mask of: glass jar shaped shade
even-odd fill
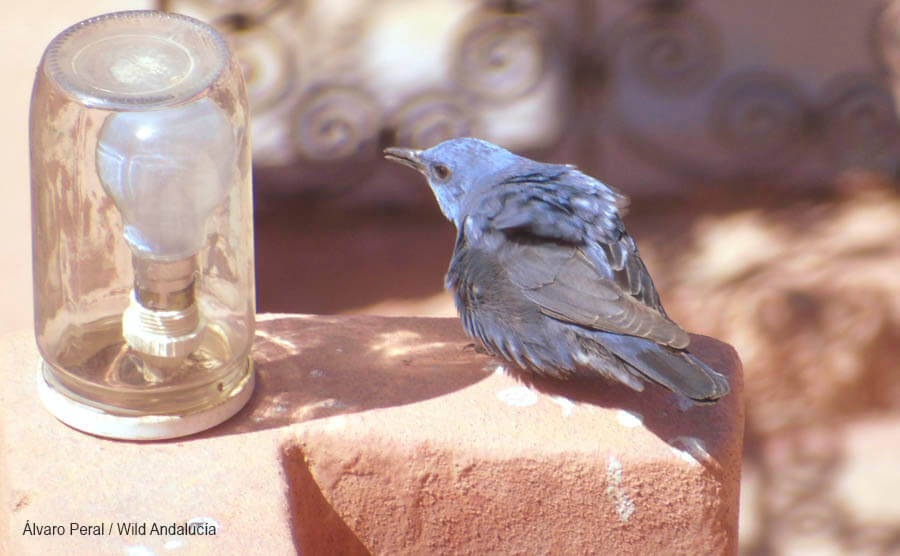
[[[36,338],[43,359],[39,381],[40,395],[53,414],[72,426],[98,435],[124,438],[164,438],[190,434],[217,424],[239,410],[252,392],[253,374],[249,356],[254,331],[255,299],[253,276],[252,203],[248,105],[240,68],[222,37],[208,25],[188,17],[151,11],[107,14],[78,23],[54,38],[45,52],[35,80],[30,117],[33,246]]]

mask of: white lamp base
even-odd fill
[[[91,434],[110,438],[130,440],[159,440],[180,437],[196,433],[213,427],[227,420],[239,411],[247,402],[252,394],[255,384],[255,376],[252,360],[248,360],[245,376],[228,396],[219,403],[192,413],[179,415],[148,415],[132,416],[113,414],[80,402],[68,396],[64,392],[47,382],[44,375],[45,362],[41,359],[38,371],[38,390],[40,399],[48,410],[59,420],[72,427]]]

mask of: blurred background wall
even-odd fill
[[[452,136],[473,134],[518,150],[575,162],[634,195],[688,192],[703,184],[765,179],[782,185],[816,187],[845,170],[861,168],[895,173],[900,159],[900,128],[885,76],[891,63],[883,47],[892,40],[889,12],[882,0],[816,0],[733,2],[705,0],[570,0],[553,2],[532,0],[392,0],[376,2],[365,0],[167,0],[161,6],[210,20],[231,34],[244,64],[254,113],[255,162],[260,171],[258,189],[269,192],[305,193],[317,188],[373,189],[383,198],[386,176],[379,149],[392,143],[425,148]]]
[[[208,20],[228,35],[244,66],[253,109],[259,311],[455,315],[442,284],[454,237],[419,176],[381,159],[381,149],[390,145],[426,147],[453,136],[477,135],[542,160],[573,163],[634,198],[627,221],[670,314],[687,329],[732,342],[745,363],[747,420],[741,515],[742,554],[900,554],[900,221],[900,133],[896,99],[900,97],[900,0],[847,0],[681,0],[169,0],[165,1],[89,0],[67,3],[36,0],[7,7],[0,61],[10,81],[0,111],[9,132],[2,154],[10,170],[10,197],[2,207],[0,258],[8,269],[0,331],[30,326],[30,250],[28,236],[27,104],[34,68],[51,37],[73,22],[107,11],[157,6]]]

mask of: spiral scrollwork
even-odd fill
[[[361,90],[344,86],[337,86],[321,89],[302,100],[294,113],[293,141],[298,153],[308,159],[332,161],[354,157],[373,146],[379,130],[380,108],[368,94]]]
[[[457,47],[453,70],[455,79],[466,91],[485,101],[504,102],[523,97],[535,89],[545,76],[547,68],[547,43],[545,30],[538,21],[527,16],[492,13],[485,17],[483,12],[477,12],[478,17],[466,20],[475,24],[464,33]]]
[[[444,92],[427,92],[413,97],[400,106],[389,118],[391,128],[395,130],[395,144],[418,148],[428,148],[450,138],[472,135],[474,127],[474,118],[458,97]]]
[[[740,156],[745,164],[750,164],[759,169],[767,169],[785,162],[808,144],[811,112],[806,99],[800,89],[788,77],[766,72],[747,72],[736,76],[725,82],[716,93],[711,109],[713,130],[721,143]]]
[[[693,92],[704,86],[718,70],[720,57],[720,41],[714,25],[701,13],[694,9],[679,9],[670,11],[648,10],[636,10],[628,20],[618,26],[614,41],[617,49],[615,56],[623,65],[626,71],[633,72],[645,87],[662,94],[684,94]]]
[[[836,78],[826,88],[824,96],[824,107],[826,142],[838,161],[844,165],[864,164],[890,146],[900,135],[900,123],[897,118],[894,101],[889,90],[873,75],[849,75]]]
[[[232,44],[242,69],[246,84],[249,102],[255,112],[262,113],[279,103],[292,88],[296,78],[294,53],[289,44],[274,30],[264,25],[260,25],[232,33]]]

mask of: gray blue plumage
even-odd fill
[[[480,341],[487,351],[540,375],[564,378],[579,374],[602,374],[641,392],[646,378],[699,402],[712,402],[729,392],[727,379],[687,351],[689,336],[666,315],[649,274],[618,214],[625,203],[624,196],[571,166],[542,163],[521,157],[490,143],[474,138],[452,139],[427,150],[388,148],[387,157],[424,173],[443,213],[457,227],[456,243],[445,284],[453,294],[466,333]]]

